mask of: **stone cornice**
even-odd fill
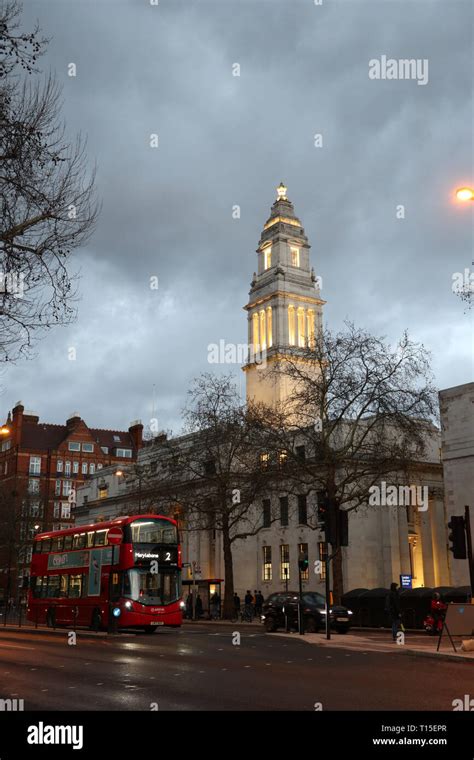
[[[322,305],[327,304],[325,300],[316,297],[308,296],[302,296],[294,294],[290,292],[277,290],[268,295],[254,301],[253,301],[242,307],[243,309],[248,311],[253,308],[275,298],[281,297],[288,300],[289,299],[302,302],[309,303],[316,305]]]

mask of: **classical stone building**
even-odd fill
[[[469,383],[440,391],[439,395],[440,403],[442,440],[442,458],[444,475],[447,522],[454,515],[464,515],[466,505],[470,506],[471,534],[474,538],[474,383]],[[469,571],[467,561],[454,559],[449,555],[452,585],[469,585]]]
[[[247,306],[249,338],[248,343],[257,347],[256,355],[251,356],[245,367],[248,398],[273,403],[286,400],[291,392],[286,380],[275,381],[270,375],[271,365],[295,349],[310,344],[316,331],[321,327],[323,301],[320,297],[318,279],[311,268],[308,239],[282,184],[262,233],[257,250],[257,271],[254,275]],[[386,587],[402,574],[412,575],[414,587],[449,585],[451,581],[447,555],[446,520],[440,452],[440,432],[434,427],[429,430],[429,448],[425,462],[414,464],[408,485],[426,487],[429,498],[425,509],[411,503],[405,506],[367,506],[349,513],[350,546],[343,549],[344,589]],[[324,566],[314,564],[324,558],[324,537],[312,518],[316,510],[316,494],[290,494],[283,492],[259,500],[254,506],[256,515],[260,514],[263,528],[256,535],[234,543],[234,583],[240,596],[248,589],[260,589],[264,595],[298,584],[298,556],[302,550],[308,552],[309,570],[303,582],[307,589],[324,591]],[[84,523],[102,516],[137,509],[137,478],[120,483],[113,471],[104,471],[91,478],[82,493],[78,493],[78,521]],[[183,525],[183,561],[197,564],[204,579],[224,578],[222,539],[218,531],[211,530],[188,533]],[[159,481],[160,463],[167,442],[156,440],[140,449],[138,461],[143,470]],[[105,494],[113,492],[110,499],[104,499]]]

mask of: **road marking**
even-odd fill
[[[76,689],[76,686],[68,686],[69,689]]]
[[[270,663],[265,663],[266,666],[270,666],[272,664]]]
[[[99,682],[95,685],[100,686],[105,684],[103,682]]]
[[[41,689],[41,692],[48,692],[48,689]]]
[[[30,650],[34,651],[37,648],[33,647],[30,647],[26,646],[7,643],[1,642],[0,645],[0,649],[2,648],[6,648],[21,649]]]
[[[244,668],[251,668],[251,666],[249,665],[245,665]]]

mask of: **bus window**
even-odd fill
[[[63,538],[64,537],[60,536],[58,537],[54,537],[52,540],[51,547],[51,551],[54,552],[58,551],[62,551],[63,547]]]
[[[77,598],[81,596],[82,590],[82,575],[71,575],[69,585],[69,598]]]
[[[62,598],[66,598],[68,595],[67,590],[68,592],[68,575],[64,574],[60,576],[60,585],[59,596]]]
[[[73,537],[72,533],[64,537],[64,550],[68,550],[72,549]]]
[[[88,574],[83,574],[82,579],[82,596],[83,598],[88,596]]]
[[[82,533],[80,534],[74,534],[73,539],[73,547],[74,549],[78,549],[85,548],[86,533]]]
[[[42,576],[37,576],[39,577],[32,578],[32,593],[34,598],[41,598]]]
[[[104,546],[106,545],[106,541],[107,531],[105,530],[101,530],[96,532],[95,537],[95,546]]]
[[[178,543],[177,531],[176,526],[166,520],[158,518],[156,519],[138,519],[130,524],[132,541],[134,543],[167,544]]]
[[[93,531],[91,531],[87,533],[87,547],[89,548],[94,546],[94,542],[95,532]]]
[[[48,577],[47,598],[56,598],[59,596],[60,580],[60,575],[52,575]]]
[[[41,553],[41,541],[35,541],[33,545],[33,553]]]
[[[50,552],[51,548],[51,540],[50,538],[46,538],[41,540],[41,551],[42,553],[46,553]]]

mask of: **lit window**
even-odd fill
[[[263,564],[262,581],[272,581],[272,551],[271,547],[267,546],[263,546]]]
[[[90,443],[83,443],[82,446],[82,451],[88,453],[93,453],[94,449],[94,444]]]
[[[70,476],[71,474],[71,463],[70,461],[66,461],[65,464],[65,474],[66,476]]]
[[[282,467],[286,465],[288,458],[288,454],[286,450],[283,450],[279,452],[279,463],[280,467]]]
[[[259,352],[259,317],[257,312],[252,315],[253,335],[253,348],[254,352]]]
[[[296,343],[295,319],[295,308],[291,304],[288,308],[288,319],[289,341],[289,345],[293,347]]]
[[[299,267],[300,265],[300,253],[299,248],[295,247],[290,247],[291,259],[291,265],[295,267]]]
[[[270,268],[271,266],[271,246],[268,246],[264,251],[264,269],[266,270]]]
[[[289,580],[290,576],[289,548],[289,545],[282,544],[280,547],[280,580],[284,581]]]
[[[307,312],[307,332],[308,342],[311,348],[314,348],[315,342],[315,317],[314,310],[310,309]]]
[[[69,451],[80,451],[80,443],[78,442],[69,441],[68,443],[68,447]]]
[[[79,463],[78,461],[74,461],[73,464],[73,472],[74,474],[78,474],[79,470]]]
[[[269,462],[270,458],[269,453],[265,452],[260,454],[260,461],[261,469],[267,469],[269,465]]]
[[[269,349],[272,345],[272,307],[267,307],[266,311],[267,321],[266,327],[267,335],[267,342]]]
[[[266,348],[266,319],[265,310],[262,309],[259,314],[260,318],[260,347],[263,352]]]
[[[64,464],[62,460],[57,460],[57,463],[56,468],[58,473],[62,473],[63,471],[63,464]]]
[[[301,307],[297,309],[298,317],[298,347],[304,348],[306,344],[305,339],[305,310]]]
[[[30,457],[29,466],[29,473],[39,475],[41,470],[41,457],[37,457],[34,456]]]
[[[319,554],[319,559],[321,563],[321,567],[320,580],[325,580],[326,576],[326,547],[325,542],[318,542]]]
[[[100,487],[98,490],[98,495],[99,499],[103,499],[107,498],[108,493],[108,489],[107,486],[103,486],[105,487]]]

